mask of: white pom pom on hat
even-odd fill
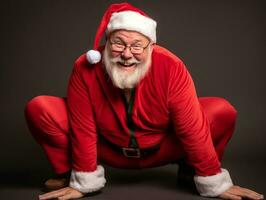
[[[90,64],[94,64],[98,63],[101,59],[101,55],[99,51],[95,50],[90,50],[86,53],[86,57],[88,61]]]
[[[100,24],[96,33],[94,43],[93,50],[89,50],[86,54],[87,61],[91,64],[95,64],[101,61],[101,55],[98,49],[101,39],[104,33],[109,34],[115,30],[121,30],[121,29],[125,30],[136,31],[146,36],[154,43],[156,43],[156,29],[157,23],[146,14],[144,12],[128,3],[122,3],[118,4],[114,4],[110,5],[103,16]]]

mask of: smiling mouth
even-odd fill
[[[135,65],[137,63],[131,63],[129,64],[118,62],[119,65],[123,67],[131,67]]]

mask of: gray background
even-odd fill
[[[246,1],[206,0],[194,1],[190,0],[176,1],[165,0],[155,1],[139,1],[129,1],[143,10],[158,22],[158,44],[168,48],[184,61],[194,80],[199,96],[217,96],[224,97],[233,104],[238,111],[238,120],[234,135],[227,148],[223,165],[230,170],[231,175],[238,184],[266,193],[265,184],[266,174],[264,170],[266,166],[265,136],[266,86],[265,74],[266,70],[265,54],[266,50],[265,40],[266,30],[265,26],[266,8],[264,1],[252,0]],[[83,0],[71,1],[55,0],[40,1],[36,0],[10,1],[1,1],[1,26],[0,82],[1,100],[0,179],[0,186],[5,189],[0,194],[1,199],[15,199],[22,195],[33,200],[39,192],[43,180],[51,175],[52,171],[41,149],[32,138],[26,126],[23,113],[26,102],[36,95],[44,94],[59,96],[65,96],[68,79],[74,62],[77,57],[92,47],[95,33],[102,16],[108,5],[115,1],[93,1]],[[102,199],[105,194],[108,199],[141,198],[146,191],[146,198],[161,199],[169,194],[168,199],[175,199],[183,194],[183,199],[199,199],[198,195],[182,190],[176,190],[174,185],[176,172],[176,166],[168,166],[161,168],[130,172],[106,167],[111,179],[103,194],[95,196],[94,199]],[[160,180],[164,180],[163,185]]]

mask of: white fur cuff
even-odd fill
[[[209,176],[203,177],[205,176],[194,176],[194,180],[196,185],[196,187],[201,196],[211,197],[215,197],[218,196],[224,192],[232,186],[233,184],[228,171],[226,169],[222,169],[222,172],[215,175]]]
[[[92,172],[78,172],[74,170],[72,170],[71,175],[70,182],[69,186],[83,193],[85,193],[94,192],[99,190],[105,186],[106,180],[104,176],[104,168],[100,165],[98,165],[96,170]]]

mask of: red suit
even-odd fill
[[[29,102],[26,108],[26,115],[31,132],[44,149],[52,165],[57,173],[61,173],[73,168],[72,179],[73,187],[85,173],[89,174],[98,171],[97,164],[101,161],[116,167],[131,168],[141,168],[162,165],[184,158],[188,164],[194,167],[196,172],[195,181],[200,194],[207,196],[214,196],[219,194],[208,190],[209,185],[221,188],[219,192],[232,185],[230,177],[226,170],[222,171],[220,162],[226,145],[233,133],[236,117],[236,110],[224,99],[216,97],[198,98],[195,89],[193,81],[190,75],[182,61],[164,48],[155,45],[152,55],[152,64],[147,74],[135,88],[135,95],[132,113],[135,135],[140,148],[148,148],[160,144],[160,149],[155,153],[141,159],[128,158],[117,152],[98,137],[100,133],[107,141],[122,147],[128,147],[130,134],[126,118],[126,112],[121,89],[114,87],[112,83],[101,64],[90,65],[83,54],[76,62],[69,83],[66,102],[63,98],[44,96],[35,98]],[[75,188],[88,192],[96,189],[84,189],[85,182],[90,179],[84,178],[84,184]],[[73,155],[70,162],[70,153]],[[104,185],[105,181],[100,182]],[[70,151],[70,142],[72,147]]]

